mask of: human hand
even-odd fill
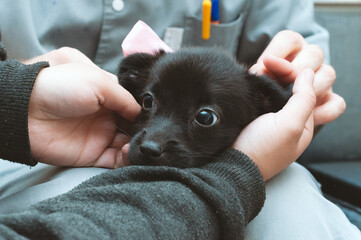
[[[274,37],[257,62],[250,70],[258,74],[266,74],[279,81],[282,85],[294,82],[297,76],[306,68],[310,68],[315,72],[314,87],[317,98],[316,107],[314,111],[314,122],[316,127],[320,125],[325,124],[334,120],[340,116],[346,108],[346,104],[343,98],[332,91],[332,86],[336,78],[335,70],[329,65],[324,62],[324,57],[323,52],[319,46],[308,44],[300,34],[290,31],[281,31]]]
[[[283,109],[276,113],[270,113],[262,115],[248,125],[241,133],[233,145],[233,147],[249,156],[255,163],[258,167],[265,181],[268,180],[284,169],[297,159],[304,151],[310,143],[313,135],[314,122],[313,117],[313,113],[316,101],[316,96],[313,88],[314,72],[310,69],[306,69],[298,76],[293,87],[293,94]]]
[[[65,60],[59,57],[49,59],[49,56],[43,56],[42,60],[50,61],[53,66],[41,70],[36,80],[30,100],[29,113],[29,135],[32,154],[37,161],[49,164],[65,166],[94,166],[112,168],[123,166],[128,164],[122,157],[121,150],[124,144],[130,141],[126,135],[117,132],[117,128],[126,128],[129,122],[133,121],[140,111],[140,107],[128,91],[119,85],[116,76],[102,70],[85,57],[80,54],[78,60]],[[121,115],[121,123],[117,123],[119,119],[115,112]],[[38,59],[32,61],[40,61]]]

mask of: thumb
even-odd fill
[[[305,69],[296,79],[293,89],[293,94],[292,96],[284,107],[279,113],[284,122],[283,123],[287,126],[291,125],[297,128],[303,129],[307,121],[310,117],[314,109],[316,102],[316,97],[315,92],[313,88],[314,74],[313,70],[309,69]],[[294,121],[291,124],[288,120],[290,115]]]

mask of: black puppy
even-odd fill
[[[281,109],[289,98],[289,94],[276,83],[268,78],[250,74],[246,68],[238,63],[233,57],[218,49],[210,48],[187,48],[174,53],[166,53],[159,51],[152,55],[143,53],[134,54],[127,57],[121,62],[118,76],[120,84],[131,93],[142,107],[142,111],[132,129],[133,137],[130,144],[129,158],[132,165],[159,165],[179,167],[196,167],[213,160],[216,154],[227,147],[230,147],[243,128],[258,116],[268,112],[275,112]]]

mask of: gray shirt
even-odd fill
[[[21,59],[26,59],[43,54],[63,46],[73,47],[79,49],[103,69],[115,73],[122,55],[121,43],[134,24],[139,20],[146,22],[163,39],[168,27],[174,27],[183,29],[181,46],[220,46],[232,52],[241,62],[254,63],[276,32],[287,29],[301,33],[309,43],[318,44],[324,51],[328,61],[328,32],[313,21],[313,0],[237,0],[220,0],[220,24],[211,26],[211,36],[209,40],[203,40],[201,36],[202,0],[184,0],[180,1],[172,0],[100,0],[88,1],[84,0],[40,1],[2,0],[0,4],[0,39],[7,49],[10,58]]]

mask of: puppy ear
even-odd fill
[[[280,86],[276,81],[271,79],[264,75],[256,75],[248,73],[247,78],[251,85],[251,89],[253,90],[253,99],[255,99],[258,104],[257,109],[257,116],[270,112],[276,112],[283,108],[283,107],[291,96],[291,91]]]
[[[142,94],[147,85],[150,83],[149,75],[152,67],[158,59],[166,53],[162,50],[161,50],[153,54],[141,53],[137,53],[130,55],[126,57],[121,61],[119,70],[118,75],[118,80],[121,85],[132,94],[139,103],[140,99],[140,94]]]

